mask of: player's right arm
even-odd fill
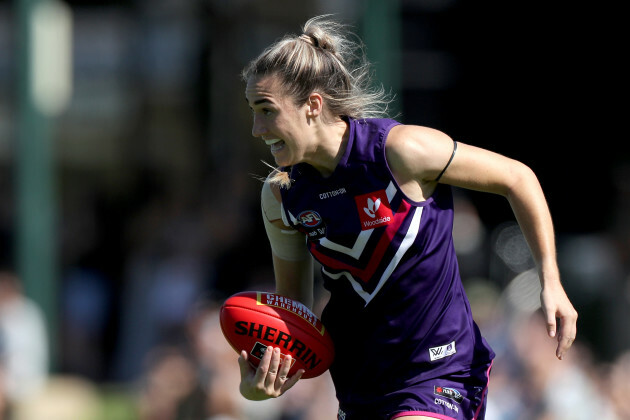
[[[299,301],[312,309],[313,303],[313,265],[312,258],[306,248],[304,235],[290,227],[285,226],[282,220],[281,197],[277,187],[265,182],[261,195],[261,206],[263,221],[272,250],[273,263],[277,293]],[[249,355],[246,351],[242,350],[238,360],[240,366],[241,380],[239,390],[244,397],[250,400],[263,400],[280,396],[294,385],[302,376],[305,370],[300,370],[291,377],[287,377],[291,365],[289,356],[285,363],[281,363],[280,349],[269,346],[256,369],[248,362]]]
[[[261,208],[264,225],[271,246],[276,288],[277,293],[301,302],[312,310],[314,281],[313,270],[313,261],[306,247],[306,239],[304,235],[291,227],[285,225],[282,219],[281,198],[278,186],[265,181],[261,194]]]
[[[313,263],[310,254],[307,259],[300,261],[291,261],[280,258],[272,252],[274,270],[276,281],[276,293],[298,301],[302,303],[312,310],[314,298],[313,295],[314,284],[313,275]]]

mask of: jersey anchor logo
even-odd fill
[[[385,190],[381,190],[354,197],[359,214],[362,230],[366,230],[387,225],[393,222],[393,214]]]

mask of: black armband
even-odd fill
[[[450,165],[455,155],[457,148],[457,143],[454,139],[453,141],[453,145],[454,143],[453,150],[453,151],[449,160],[443,169],[440,173],[435,180],[435,182],[438,182],[447,169]]]

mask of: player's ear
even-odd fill
[[[315,117],[321,115],[323,111],[323,98],[318,92],[312,92],[307,101],[308,110],[307,111],[309,117]]]

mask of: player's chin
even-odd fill
[[[284,167],[291,166],[297,163],[293,161],[287,153],[283,153],[282,151],[276,153],[272,153],[273,156],[275,160],[276,165],[280,167]]]

